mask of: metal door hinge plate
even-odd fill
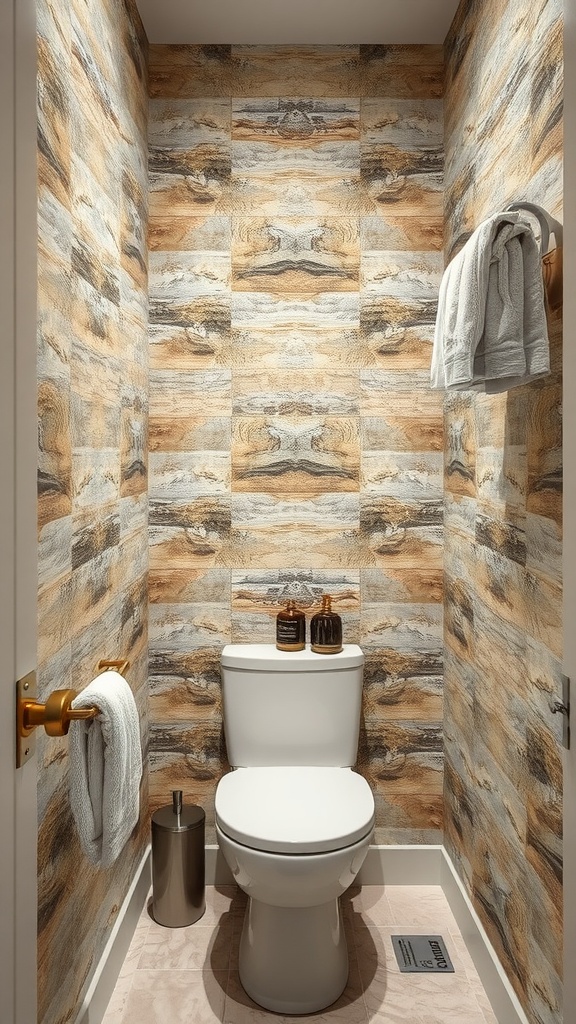
[[[23,702],[37,697],[37,678],[36,671],[32,671],[16,682],[16,710],[15,714],[16,726],[16,768],[20,768],[34,755],[36,748],[36,737],[35,730],[29,731],[24,728],[23,717]]]

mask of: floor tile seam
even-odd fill
[[[442,934],[443,938],[447,936],[449,940],[460,938],[460,933],[451,933],[449,929],[443,928],[441,924],[424,924],[400,922],[375,923],[370,921],[364,921],[360,927],[353,926],[355,935],[364,930],[371,931],[396,931],[402,934],[412,934],[423,935]]]
[[[360,985],[360,996],[364,1010],[365,1020],[366,1018],[366,1024],[370,1024],[370,1019],[368,1007],[365,996],[365,989],[360,972],[358,967],[358,974]]]
[[[245,906],[242,906],[242,913],[235,912],[233,918],[233,924],[232,939],[229,954],[225,993],[222,1011],[222,1024],[226,1021],[226,1010],[228,1003],[232,973],[238,972],[239,948],[245,914]]]
[[[124,1001],[120,1018],[120,1024],[130,1024],[130,1021],[128,1017],[129,1001],[132,990],[137,973],[135,969],[125,994]]]
[[[468,982],[469,982],[468,986],[468,990],[474,1001],[478,1007],[479,1012],[484,1019],[486,1019],[484,1013],[482,1006],[481,1006],[473,987],[470,983],[470,979],[467,977]]]
[[[491,1011],[490,1016],[486,1016],[485,1010],[481,1010],[483,1015],[485,1024],[499,1024],[493,1010]]]
[[[153,972],[161,973],[178,972],[190,974],[201,974],[214,976],[217,975],[223,975],[227,973],[228,968],[224,968],[188,967],[176,966],[172,965],[167,967],[142,967],[138,968],[138,972],[155,973]]]
[[[201,974],[213,977],[222,977],[228,973],[227,968],[222,968],[214,970],[211,968],[206,969],[200,968],[176,967],[173,966],[169,967],[158,967],[142,968],[148,974],[165,974],[170,972],[184,974]]]
[[[224,994],[224,999],[222,1009],[222,1019],[221,1024],[225,1021],[225,1013],[227,1001],[228,1001],[230,985],[230,980],[232,972],[232,955],[229,959],[228,968],[226,974],[226,980]]]

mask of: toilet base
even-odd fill
[[[348,954],[341,911],[338,898],[317,906],[292,908],[273,906],[250,898],[245,914],[239,954],[239,974],[243,988],[254,1001],[266,1009],[279,1013],[292,1015],[309,1014],[327,1007],[339,997],[346,986],[348,975]]]

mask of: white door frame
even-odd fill
[[[36,668],[37,571],[36,482],[36,279],[37,220],[36,147],[36,13],[34,0],[0,0],[0,487],[0,975],[0,1017],[15,1024],[33,1024],[36,1020],[36,850],[37,842],[36,797],[37,766],[35,757],[23,769],[15,770],[15,679]]]
[[[565,140],[564,159],[564,387],[563,414],[564,446],[564,534],[563,557],[564,595],[564,672],[570,677],[572,685],[572,744],[564,759],[564,914],[565,924],[564,947],[564,1024],[576,1024],[576,722],[576,441],[576,298],[576,0],[564,0],[564,54],[565,58],[564,121]]]

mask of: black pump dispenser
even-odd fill
[[[342,649],[342,621],[339,615],[332,611],[330,595],[322,595],[322,609],[312,617],[310,626],[311,630],[311,652],[322,654],[332,654],[339,653]]]

